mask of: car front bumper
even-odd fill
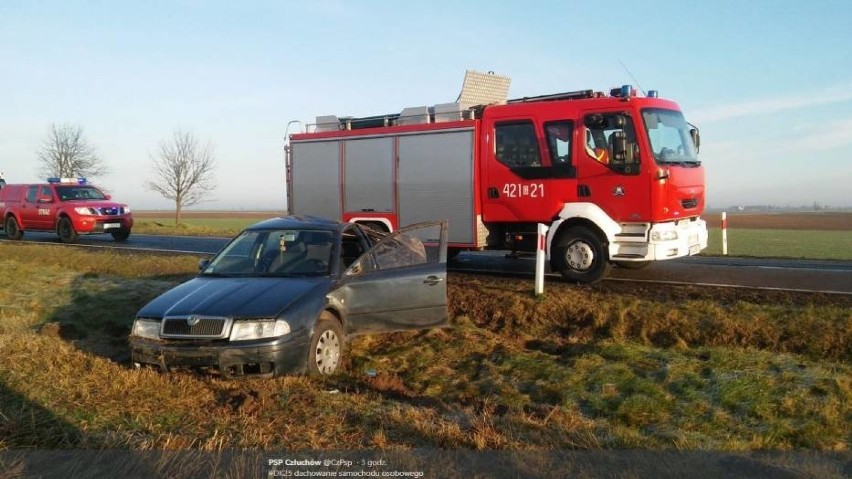
[[[632,262],[658,261],[689,256],[697,254],[706,248],[708,243],[708,233],[705,220],[698,217],[694,218],[655,224],[639,223],[622,225],[622,231],[629,234],[616,235],[610,242],[610,257],[613,261]]]
[[[115,231],[128,231],[132,229],[134,223],[131,214],[116,216],[81,216],[74,218],[73,222],[74,230],[81,234],[88,234],[107,233]]]
[[[191,369],[217,373],[225,377],[262,377],[305,372],[306,368],[310,338],[306,330],[294,332],[282,337],[240,342],[216,344],[177,340],[157,341],[131,336],[130,341],[132,362],[139,365],[157,366],[164,371],[175,369]]]

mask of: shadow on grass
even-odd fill
[[[57,416],[51,411],[29,400],[0,381],[0,415],[3,419],[0,423],[0,449],[25,449],[73,448],[84,442],[84,435],[79,429]]]
[[[128,339],[136,312],[148,302],[178,283],[173,276],[156,277],[140,279],[107,278],[94,275],[80,275],[71,282],[70,289],[70,301],[65,305],[58,307],[38,329],[41,334],[56,337],[71,343],[80,350],[100,356],[125,366],[130,366],[130,352]]]

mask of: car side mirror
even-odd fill
[[[202,271],[208,267],[211,262],[211,258],[203,258],[198,262],[199,271]]]
[[[107,200],[111,200],[112,198],[112,196],[108,194],[105,194],[105,199]]]

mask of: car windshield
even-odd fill
[[[269,230],[246,230],[236,238],[204,268],[201,274],[205,276],[303,277],[308,276],[326,276],[330,274],[331,258],[335,235],[333,231],[309,229],[273,229]]]
[[[106,199],[105,195],[96,188],[89,186],[60,186],[55,188],[61,201],[90,200],[102,200]]]
[[[681,112],[672,110],[652,109],[646,109],[642,111],[643,118],[655,159],[658,164],[698,163],[697,154],[690,133],[691,128],[684,118]]]

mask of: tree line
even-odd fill
[[[179,223],[183,208],[198,204],[207,199],[216,187],[214,175],[216,164],[213,147],[210,142],[202,143],[192,132],[179,129],[173,132],[171,138],[160,141],[155,153],[149,154],[152,165],[153,175],[145,181],[144,187],[175,203],[175,224]],[[40,173],[46,177],[95,177],[105,175],[110,171],[106,162],[86,139],[81,126],[72,124],[51,124],[47,135],[37,153],[37,159],[40,165]]]

